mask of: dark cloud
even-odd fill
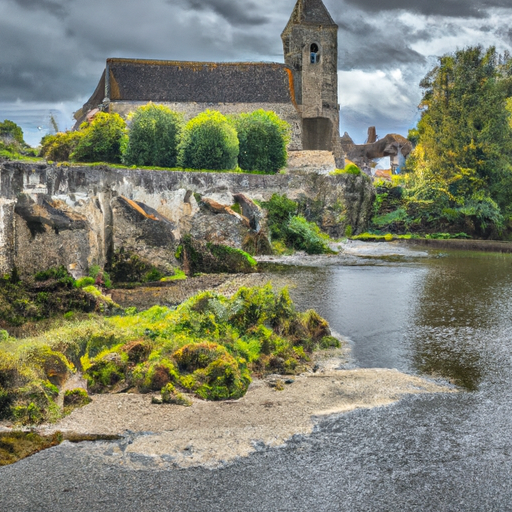
[[[372,13],[394,10],[404,10],[425,15],[431,15],[453,17],[468,17],[481,18],[486,17],[490,8],[497,7],[511,8],[510,0],[444,0],[440,1],[432,0],[388,0],[384,2],[380,0],[345,0],[345,3],[366,11]]]
[[[214,12],[229,22],[234,25],[262,25],[268,23],[270,18],[270,14],[261,9],[261,5],[256,2],[249,1],[241,2],[235,2],[232,0],[178,0],[186,8],[201,11],[210,11]],[[177,0],[170,0],[174,4]]]
[[[371,23],[358,16],[353,19],[338,22],[340,32],[339,69],[383,69],[394,68],[410,64],[425,63],[425,57],[410,47],[411,42],[418,37],[409,28],[399,23]]]

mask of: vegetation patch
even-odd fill
[[[16,270],[11,273],[0,278],[0,326],[6,327],[11,326],[19,326],[30,321],[37,321],[68,312],[86,312],[103,311],[114,304],[95,289],[93,293],[91,288],[76,287],[76,282],[63,266],[39,272],[34,277],[24,280],[20,279]]]
[[[211,292],[201,292],[176,308],[156,306],[142,313],[134,311],[110,318],[98,317],[67,323],[31,338],[15,339],[2,334],[0,345],[0,417],[24,425],[33,425],[48,421],[54,421],[76,408],[87,404],[90,400],[84,390],[76,389],[64,392],[64,408],[57,406],[57,397],[65,382],[77,371],[81,371],[88,382],[89,390],[96,393],[117,392],[133,388],[141,392],[160,391],[164,402],[188,404],[185,393],[192,393],[201,399],[218,400],[237,398],[244,395],[254,374],[260,376],[270,373],[294,374],[304,370],[310,362],[312,350],[337,346],[326,321],[313,311],[297,312],[286,290],[277,293],[268,285],[263,287],[242,288],[230,298]]]
[[[250,273],[256,271],[257,267],[257,263],[255,259],[244,251],[233,247],[206,242],[194,239],[189,235],[184,236],[176,254],[182,263],[186,273],[193,275],[199,273]]]
[[[56,433],[51,436],[41,436],[33,432],[28,433],[19,431],[4,433],[0,433],[0,467],[11,464],[45,449],[58,445],[62,442],[63,438],[61,432]]]
[[[328,254],[334,252],[328,247],[329,236],[321,231],[319,227],[313,222],[309,222],[303,217],[298,215],[299,205],[298,203],[290,199],[285,195],[274,194],[268,202],[263,202],[262,207],[266,209],[268,213],[268,225],[271,235],[272,243],[277,253],[285,253],[286,249],[275,243],[282,244],[288,249],[295,250],[302,250],[309,254]]]

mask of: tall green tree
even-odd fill
[[[507,98],[511,90],[510,59],[503,59],[493,47],[486,50],[479,46],[464,49],[440,58],[439,63],[425,78],[421,83],[424,93],[422,104],[424,110],[418,126],[417,139],[418,143],[410,164],[423,186],[421,192],[426,196],[441,198],[448,203],[465,206],[468,201],[474,204],[484,201],[489,206],[493,202],[497,203],[503,211],[510,211],[512,200],[512,130],[510,122],[510,113],[507,109]]]

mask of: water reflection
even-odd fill
[[[510,298],[510,266],[512,260],[509,256],[493,255],[478,255],[463,253],[450,253],[446,258],[428,261],[428,270],[417,296],[410,330],[413,367],[421,373],[442,376],[469,390],[477,389],[485,373],[489,371],[489,360],[486,356],[486,340],[490,338],[491,333],[502,321],[504,316],[510,313],[510,300],[503,301],[503,293],[506,289]]]
[[[332,327],[352,341],[354,364],[361,367],[385,367],[442,377],[469,390],[476,390],[485,377],[496,373],[504,364],[496,359],[497,350],[489,348],[489,340],[493,339],[493,344],[510,344],[510,340],[500,334],[499,330],[506,332],[512,321],[512,256],[506,255],[451,252],[441,256],[433,254],[431,258],[406,262],[389,262],[385,265],[373,266],[361,261],[361,266],[348,266],[282,269],[294,286],[291,290],[292,297],[302,309],[315,308],[328,319]]]

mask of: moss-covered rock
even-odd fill
[[[249,273],[257,271],[257,263],[249,254],[241,250],[225,245],[219,245],[195,239],[187,235],[182,240],[181,244],[180,259],[186,272],[190,275],[198,273],[217,273],[221,272],[230,273]]]
[[[161,389],[162,402],[164,403],[180,405],[187,406],[191,406],[192,402],[186,396],[181,393],[177,391],[173,384],[169,383]]]
[[[92,401],[88,394],[86,390],[82,388],[78,388],[74,389],[65,391],[64,396],[63,404],[64,408],[64,413],[71,413],[74,409],[82,407],[89,404]]]
[[[182,386],[193,391],[202,398],[209,400],[220,400],[240,397],[244,395],[251,381],[249,373],[246,367],[229,354],[225,347],[217,344],[204,342],[205,343],[190,344],[183,347],[172,355],[177,362],[180,373],[179,381]]]

